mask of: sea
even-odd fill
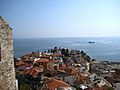
[[[69,48],[69,50],[75,49],[76,50],[83,50],[88,55],[92,58],[97,60],[104,61],[120,62],[120,37],[81,37],[77,38],[14,38],[14,57],[17,58],[22,56],[28,53],[40,51],[41,52],[48,51],[46,50],[51,49],[55,47],[65,48]],[[92,42],[96,42],[94,43],[89,43],[89,41]]]

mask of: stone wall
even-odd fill
[[[0,18],[0,46],[1,50],[0,48],[1,52],[0,50],[1,54],[0,69],[0,90],[14,90],[16,89],[15,84],[16,86],[15,81],[15,74],[14,65],[14,61],[13,57],[14,59],[13,46],[12,31],[12,30],[9,26],[7,22],[1,17]]]

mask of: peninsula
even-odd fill
[[[67,48],[62,48],[54,47],[54,48],[44,52],[32,52],[25,55],[17,59],[15,59],[16,77],[18,80],[19,86],[19,90],[115,90],[119,84],[120,80],[120,76],[119,78],[120,72],[120,63],[117,63],[105,61],[98,61],[94,59],[93,59],[89,56],[83,51],[77,50],[71,50]]]

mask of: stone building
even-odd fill
[[[13,57],[14,59],[13,46],[12,31],[12,30],[9,26],[7,22],[0,16],[0,90],[14,90],[16,89],[15,76],[14,64],[14,60]]]

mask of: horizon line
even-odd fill
[[[30,39],[35,38],[37,39],[42,38],[40,39],[44,38],[42,39],[47,38],[105,38],[116,37],[120,37],[120,36],[81,36],[79,37],[13,37],[13,39]]]

